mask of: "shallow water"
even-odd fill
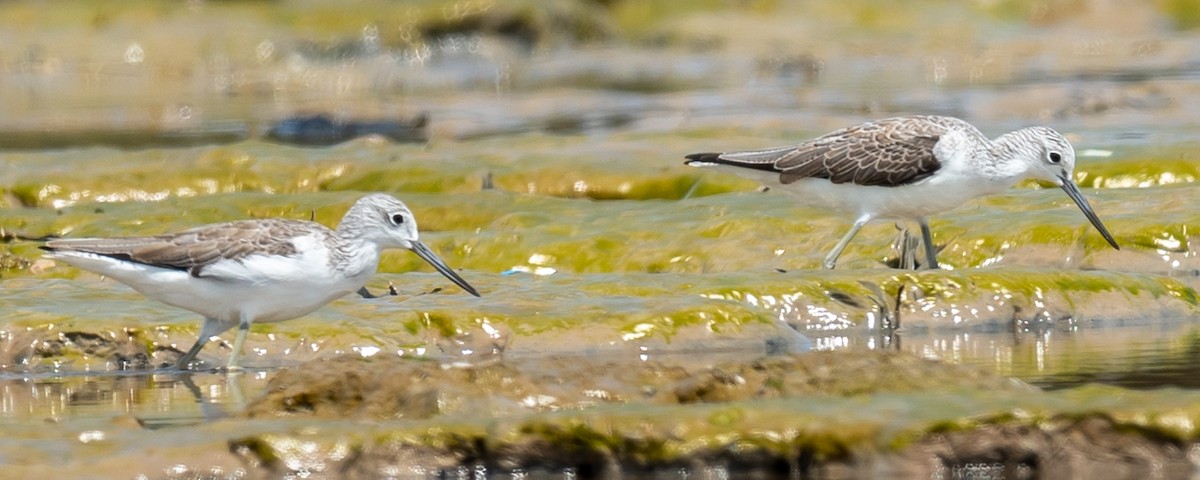
[[[400,357],[458,368],[518,364],[530,375],[552,376],[559,355],[583,364],[710,366],[813,351],[896,351],[1009,376],[1062,395],[1037,399],[1050,410],[1075,399],[1106,412],[1100,384],[1123,388],[1121,408],[1173,409],[1194,399],[1200,312],[1197,208],[1197,36],[1181,13],[1144,6],[1115,9],[1101,2],[1029,10],[947,5],[901,12],[863,1],[725,7],[616,6],[591,27],[606,41],[581,40],[535,15],[530,37],[507,32],[467,31],[423,43],[401,33],[459,11],[496,11],[490,2],[430,2],[402,12],[379,5],[370,19],[311,5],[148,4],[104,11],[83,3],[41,10],[20,1],[0,4],[0,17],[16,19],[0,40],[0,142],[0,417],[5,433],[0,463],[50,472],[58,455],[81,473],[90,460],[112,476],[145,471],[168,477],[206,471],[216,477],[254,470],[229,444],[252,434],[355,432],[356,421],[241,419],[243,406],[261,396],[280,368],[349,355],[369,359]],[[368,289],[400,293],[376,299],[347,297],[300,319],[252,328],[243,356],[250,372],[232,375],[154,371],[196,340],[197,316],[147,300],[118,283],[39,259],[35,237],[155,234],[210,222],[259,217],[311,218],[331,226],[364,191],[393,192],[412,206],[425,242],[485,295],[477,299],[460,291],[408,252],[388,252]],[[734,177],[683,167],[684,153],[782,145],[865,119],[914,112],[961,115],[992,135],[1029,124],[1049,124],[1066,134],[1080,153],[1075,178],[1123,249],[1111,250],[1060,190],[1029,184],[930,218],[946,272],[906,272],[888,268],[899,231],[891,222],[869,224],[846,250],[835,272],[816,270],[849,222]],[[430,118],[421,144],[373,135],[318,149],[263,139],[278,121],[315,112],[354,121]],[[943,418],[945,403],[984,405],[953,411],[964,416],[1025,407],[1018,393],[989,403],[975,391],[869,399],[924,418]],[[228,354],[229,333],[205,349],[200,359],[218,366]],[[848,407],[835,413],[847,422],[876,420]],[[233,33],[216,38],[191,27],[194,23]],[[546,400],[545,411],[587,409]],[[618,418],[647,406],[612,407]],[[544,7],[562,14],[573,1]],[[566,377],[562,390],[585,387]]]

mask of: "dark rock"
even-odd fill
[[[420,143],[428,140],[428,115],[424,113],[408,119],[367,121],[359,120],[336,120],[324,114],[291,117],[278,121],[268,131],[266,138],[283,143],[306,146],[329,146],[367,135],[380,135],[393,141]]]

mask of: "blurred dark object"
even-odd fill
[[[125,148],[181,147],[216,144],[224,144],[238,142],[248,138],[248,126],[242,122],[224,122],[178,130],[149,128],[114,128],[110,129],[98,128],[50,130],[13,130],[0,132],[0,149],[44,149],[101,146]]]
[[[565,135],[574,135],[592,131],[614,129],[626,126],[634,122],[637,118],[630,114],[622,112],[565,112],[551,116],[544,121],[543,130],[549,133]]]
[[[336,144],[366,135],[380,135],[393,141],[418,143],[428,141],[428,114],[422,113],[408,119],[371,121],[335,120],[324,114],[291,117],[278,121],[268,131],[265,138],[282,143],[306,146],[326,146]]]
[[[806,85],[814,85],[818,82],[825,67],[824,61],[809,52],[799,54],[782,54],[758,59],[756,67],[761,76],[772,77],[782,80],[789,80]]]
[[[612,40],[618,36],[618,31],[604,2],[497,2],[487,7],[466,10],[460,15],[430,17],[416,27],[422,40],[435,44],[454,37],[483,36],[508,40],[528,51],[541,47],[568,44],[582,44]]]
[[[101,146],[130,149],[183,147],[228,144],[247,140],[254,137],[248,123],[241,121],[224,121],[175,129],[150,127],[84,128],[69,128],[58,130],[16,130],[0,132],[0,149],[28,150]],[[265,138],[281,143],[305,146],[327,146],[368,135],[379,135],[396,142],[419,143],[428,141],[429,114],[421,113],[412,117],[393,120],[336,120],[324,114],[301,115],[289,117],[273,123],[267,130]]]
[[[51,234],[43,235],[32,235],[19,232],[9,231],[4,227],[0,227],[0,243],[11,243],[15,241],[34,241],[38,242],[45,241],[50,239],[59,238],[58,235]]]

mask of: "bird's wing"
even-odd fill
[[[163,268],[186,271],[195,276],[202,276],[204,268],[222,260],[239,260],[254,254],[264,254],[288,256],[297,254],[292,238],[313,232],[307,223],[287,220],[271,219],[267,220],[251,220],[209,225],[171,234],[145,237],[90,238],[86,239],[59,239],[48,242],[42,247],[52,252],[83,252]]]
[[[781,183],[788,184],[806,178],[825,178],[836,184],[851,183],[867,186],[897,186],[909,184],[928,177],[942,167],[934,152],[934,148],[941,136],[956,126],[959,121],[942,117],[897,117],[857,125],[835,131],[799,145],[762,150],[713,154],[697,154],[688,156],[689,161],[730,165],[779,173]]]

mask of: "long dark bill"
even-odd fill
[[[477,291],[447,265],[421,242],[414,240],[411,247],[412,251],[457,285],[466,291],[477,297],[481,296]]]
[[[1120,248],[1116,241],[1107,230],[1093,210],[1088,202],[1071,179],[1065,176],[1060,175],[1061,187],[1079,207],[1091,223],[1102,235],[1113,248],[1119,250]]]

